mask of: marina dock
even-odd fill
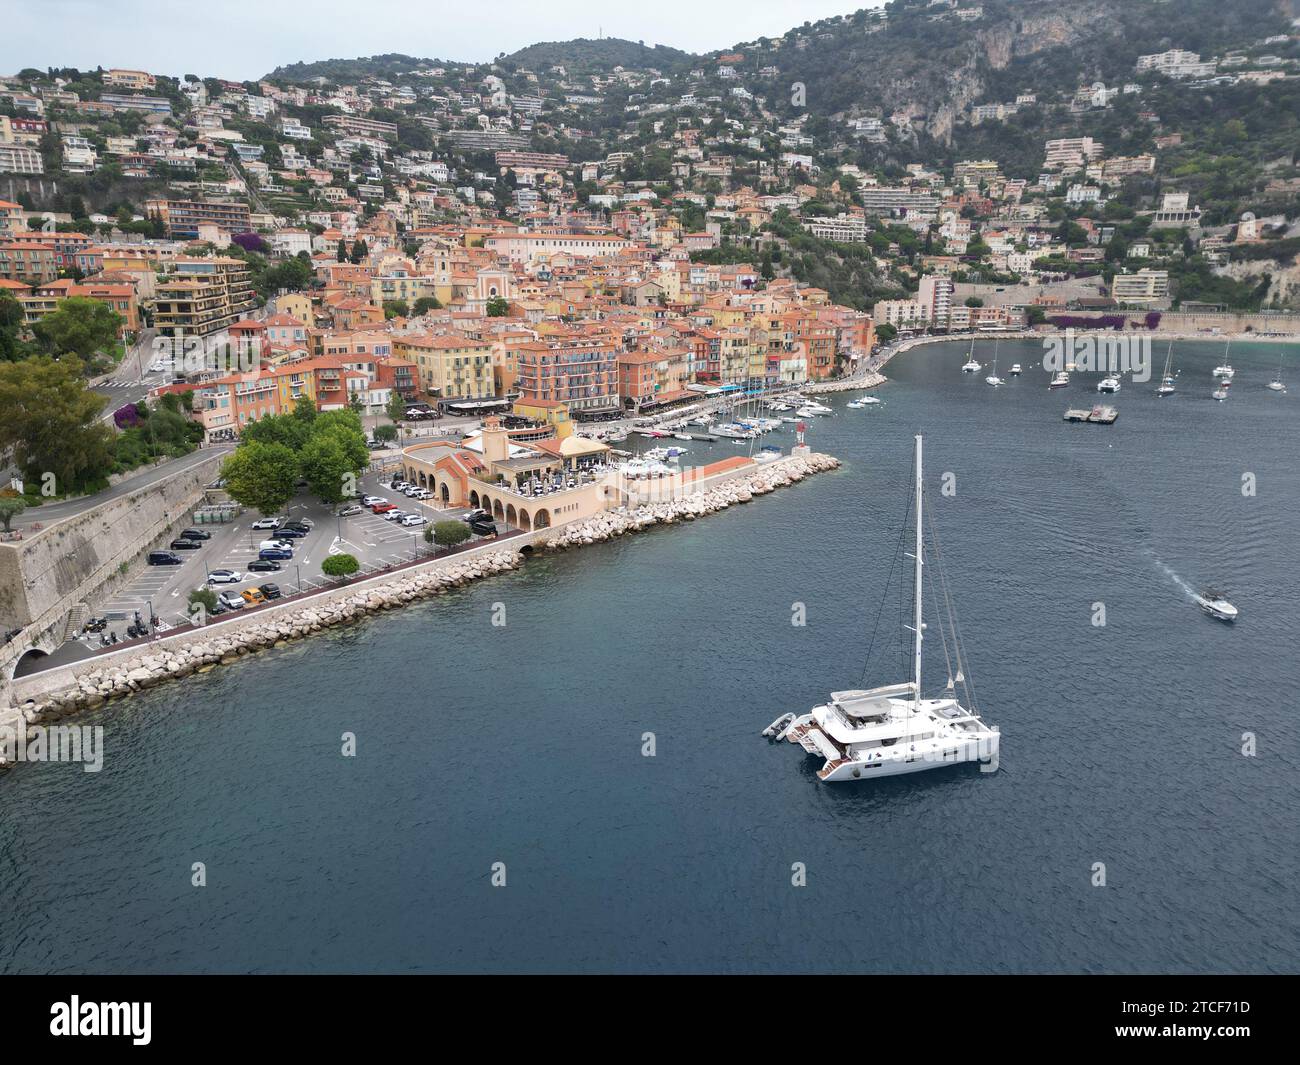
[[[1111,424],[1115,422],[1118,416],[1118,411],[1115,407],[1098,405],[1090,409],[1067,409],[1064,415],[1064,420],[1068,422],[1088,422],[1098,424]]]

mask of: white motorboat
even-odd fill
[[[1097,386],[1097,392],[1112,393],[1118,392],[1121,388],[1121,381],[1117,376],[1109,375],[1099,382]]]
[[[1237,619],[1239,613],[1236,607],[1227,600],[1223,594],[1207,587],[1202,593],[1193,593],[1193,599],[1204,612],[1219,620],[1231,623]]]
[[[1212,392],[1212,398],[1219,402],[1227,399],[1228,393],[1224,388],[1218,388]]]
[[[847,407],[854,409],[862,409],[866,407],[880,404],[881,400],[873,396],[862,396],[856,400],[848,402]]]
[[[806,405],[797,409],[796,414],[803,418],[818,417],[824,412]]]
[[[1172,394],[1176,391],[1174,379],[1171,372],[1172,348],[1172,339],[1167,349],[1167,355],[1160,385],[1155,390],[1157,395],[1162,397]]]
[[[927,630],[923,620],[923,568],[939,566],[937,551],[927,560],[923,520],[922,437],[916,436],[915,493],[914,613],[912,626],[913,678],[906,682],[873,688],[832,692],[827,702],[800,716],[784,714],[762,731],[764,735],[800,745],[806,752],[825,760],[816,777],[827,783],[867,780],[976,761],[996,769],[1000,744],[999,729],[986,725],[975,710],[970,688],[964,676],[964,654],[957,639],[958,629],[951,614],[941,632],[946,658],[956,666],[956,672],[938,698],[924,698],[921,685],[922,645]],[[950,603],[942,573],[934,584],[946,593],[935,598]],[[969,709],[954,696],[957,683],[963,686]]]
[[[1011,367],[1009,372],[1011,376],[1019,376],[1022,371],[1021,364],[1015,362]]]

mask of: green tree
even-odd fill
[[[398,439],[398,430],[396,426],[391,424],[383,424],[376,427],[373,432],[374,439],[382,443],[388,443]]]
[[[396,317],[408,317],[410,312],[407,302],[401,299],[391,300],[383,301],[382,308],[386,319],[390,319]]]
[[[453,547],[469,539],[471,535],[471,531],[465,523],[460,521],[441,521],[436,523],[431,527],[426,526],[424,535],[426,542],[434,543],[443,547]]]
[[[359,452],[351,431],[340,426],[332,426],[312,435],[300,452],[300,469],[310,488],[322,502],[330,504],[337,503],[354,495],[355,481],[370,460],[362,438]]]
[[[368,254],[368,247],[367,242],[363,239],[356,239],[353,244],[352,251],[350,258],[351,263],[356,264],[362,263]]]
[[[322,563],[322,571],[325,575],[333,577],[346,577],[356,573],[361,566],[355,556],[345,553],[327,556]]]
[[[421,316],[433,310],[441,309],[442,305],[436,297],[432,296],[423,296],[416,300],[413,306],[413,314],[416,316]]]
[[[202,587],[192,590],[188,595],[188,603],[192,607],[196,604],[201,604],[207,616],[215,613],[217,606],[217,593],[209,587]]]
[[[88,390],[76,367],[43,355],[13,363],[0,363],[0,454],[12,449],[15,463],[31,481],[52,473],[58,494],[65,494],[103,480],[113,463],[112,430],[98,420],[106,399]]]
[[[24,323],[24,312],[21,304],[7,292],[0,291],[0,361],[13,361],[21,357],[23,349],[18,335]]]
[[[278,513],[293,495],[299,474],[298,454],[282,443],[243,442],[223,463],[222,476],[227,482],[227,492],[239,503],[252,507],[267,516]]]
[[[100,351],[111,350],[116,342],[123,319],[104,302],[81,297],[71,297],[62,301],[56,310],[46,315],[33,326],[33,332],[43,348],[52,355],[71,353],[86,358]]]
[[[507,315],[508,311],[508,301],[503,297],[498,296],[489,298],[486,303],[486,311],[488,316],[493,317],[503,317]]]
[[[21,496],[0,496],[0,520],[6,533],[11,532],[11,521],[27,508],[26,502]]]
[[[390,393],[386,408],[387,415],[392,422],[399,423],[405,418],[406,402],[402,395],[394,389]]]

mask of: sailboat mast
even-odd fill
[[[923,550],[923,531],[922,452],[923,438],[919,433],[916,437],[915,500],[916,531],[915,556],[914,627],[914,667],[915,703],[919,708],[921,688],[921,670],[923,633],[922,610],[923,589],[922,582]]]

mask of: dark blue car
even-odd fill
[[[267,548],[259,552],[259,559],[277,561],[290,560],[294,557],[291,550]]]

